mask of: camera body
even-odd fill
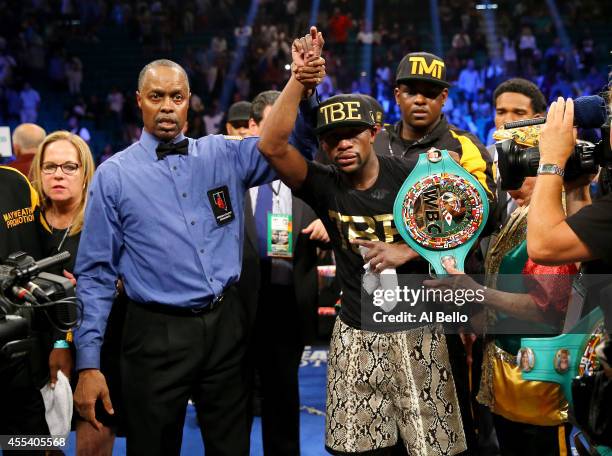
[[[50,331],[54,328],[63,331],[70,329],[76,321],[76,311],[74,287],[68,278],[39,271],[69,259],[69,253],[65,252],[37,262],[23,252],[17,252],[10,255],[0,266],[0,359],[9,360],[25,356],[29,353],[32,346],[31,329]]]
[[[536,176],[540,158],[539,147],[522,147],[512,139],[506,139],[495,144],[498,156],[498,165],[501,181],[501,189],[506,190],[514,190],[520,188],[526,177]],[[610,145],[610,126],[609,122],[601,128],[602,140],[596,143],[578,140],[566,165],[564,180],[571,181],[582,175],[597,174],[599,167],[612,169],[612,151]]]

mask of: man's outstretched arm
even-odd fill
[[[291,76],[280,96],[274,104],[265,124],[258,147],[261,152],[276,171],[283,182],[293,190],[299,189],[306,178],[307,172],[307,164],[305,159],[294,147],[289,144],[289,138],[295,124],[301,99],[305,89],[315,86],[324,76],[324,61],[320,56],[323,40],[321,34],[317,32],[316,28],[312,26],[309,44],[304,44],[304,39],[295,41],[292,48],[294,64],[299,68]]]
[[[584,261],[597,258],[587,245],[580,239],[567,222],[561,201],[563,178],[557,175],[538,175],[531,200],[528,218],[527,243],[529,257],[538,264],[556,265],[579,261]],[[575,143],[573,131],[574,108],[572,99],[564,100],[560,98],[550,106],[545,126],[541,129],[540,146],[540,164],[554,164],[564,169],[568,159],[571,154]]]
[[[303,86],[292,75],[290,79],[269,114],[264,127],[258,147],[260,151],[266,158],[284,183],[293,190],[299,189],[306,177],[307,171],[307,164],[305,159],[289,142],[289,137],[294,126],[303,90]]]

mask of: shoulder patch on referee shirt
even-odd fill
[[[218,225],[221,226],[231,222],[235,217],[232,207],[229,190],[227,186],[222,186],[211,190],[207,192],[210,203]]]
[[[224,135],[224,138],[230,140],[243,140],[243,137],[235,135]]]

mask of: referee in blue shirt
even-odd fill
[[[100,370],[100,349],[115,291],[115,281],[121,276],[130,301],[125,321],[121,363],[128,454],[179,455],[186,408],[189,397],[194,399],[207,455],[249,455],[249,423],[247,409],[247,374],[244,363],[247,327],[245,310],[233,285],[240,275],[243,229],[243,199],[247,188],[272,181],[276,177],[257,149],[258,138],[208,136],[195,140],[181,134],[187,118],[190,93],[187,75],[182,67],[170,60],[157,60],[145,66],[139,75],[137,101],[142,112],[144,127],[140,141],[111,157],[98,168],[90,189],[76,268],[79,301],[83,304],[83,320],[75,335],[79,381],[75,394],[76,407],[81,416],[98,428],[94,406],[100,399],[108,413],[114,413],[105,379]],[[316,144],[307,124],[303,123],[293,131],[299,147],[306,155],[314,156]],[[323,72],[323,66],[311,70]]]

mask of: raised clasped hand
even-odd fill
[[[325,60],[321,55],[324,43],[323,35],[313,26],[310,30],[309,34],[295,40],[292,45],[292,72],[295,78],[304,86],[306,90],[312,90],[322,81],[325,76]]]

